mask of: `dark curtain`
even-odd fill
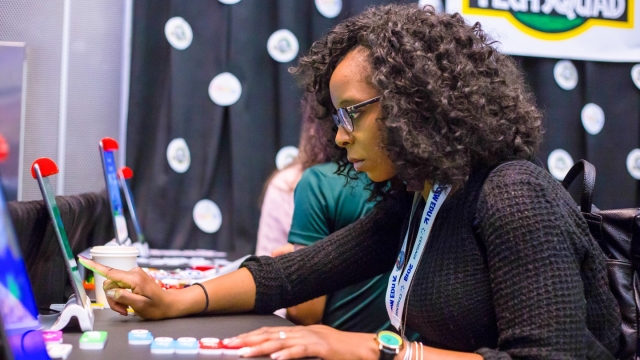
[[[536,96],[538,105],[545,114],[544,127],[546,131],[540,151],[539,157],[546,166],[549,153],[556,149],[565,149],[574,160],[585,159],[595,165],[597,174],[593,200],[595,205],[602,209],[636,207],[640,205],[638,182],[627,172],[626,159],[630,151],[640,146],[640,91],[634,84],[631,78],[631,69],[634,64],[573,61],[578,71],[579,77],[578,85],[572,90],[563,90],[556,84],[553,74],[554,65],[560,59],[527,58],[517,57],[518,61],[525,72],[527,81]],[[582,126],[581,113],[583,105],[594,102],[604,110],[605,122],[602,131],[596,135],[589,135]],[[577,193],[578,187],[574,186],[574,198],[578,200]]]
[[[290,29],[300,41],[300,54],[306,53],[312,43],[338,22],[362,11],[366,6],[391,2],[366,0],[343,0],[343,10],[337,18],[327,19],[316,10],[313,0],[243,0],[234,5],[226,5],[214,0],[136,0],[134,4],[131,79],[127,144],[127,164],[135,171],[132,186],[143,230],[153,248],[208,248],[245,254],[254,251],[259,215],[259,199],[265,181],[274,170],[276,152],[285,145],[297,145],[300,129],[299,90],[287,69],[297,61],[282,64],[271,59],[266,49],[267,38],[277,29]],[[640,144],[640,92],[630,80],[631,64],[596,63],[575,61],[580,77],[578,86],[572,91],[561,90],[553,78],[554,59],[517,58],[545,116],[546,133],[540,156],[544,165],[551,150],[563,148],[576,160],[584,157],[596,165],[598,173],[594,202],[601,208],[638,206],[638,183],[626,172],[626,155]],[[228,107],[215,106],[207,94],[208,85],[215,75],[229,71],[242,83],[242,95],[238,102]],[[222,226],[218,232],[210,235],[198,229],[192,218],[193,206],[201,199],[212,199],[222,210]],[[164,29],[166,21],[173,16],[183,17],[193,28],[193,43],[186,50],[176,50],[165,40]],[[185,138],[191,152],[191,165],[187,173],[179,174],[170,169],[165,155],[168,143],[175,138]],[[597,103],[604,109],[606,121],[603,131],[596,136],[587,134],[581,125],[580,111],[587,102]]]
[[[300,53],[306,52],[312,43],[338,22],[363,10],[366,6],[384,3],[389,1],[343,0],[343,10],[337,18],[327,19],[316,10],[313,0],[244,0],[234,5],[226,5],[214,0],[166,1],[135,0],[132,48],[131,81],[127,143],[127,165],[133,169],[135,174],[131,184],[145,236],[154,248],[210,248],[243,254],[254,251],[260,208],[258,203],[265,181],[275,169],[275,154],[284,146],[298,144],[301,118],[299,100],[301,92],[287,70],[296,60],[283,64],[272,60],[266,49],[267,40],[274,31],[285,28],[293,32],[300,42]],[[242,95],[238,102],[228,107],[221,107],[211,102],[207,90],[212,78],[221,72],[232,72],[242,83]],[[221,208],[223,222],[220,230],[212,235],[202,232],[194,223],[191,211],[200,199],[211,199]],[[193,43],[183,51],[171,47],[163,34],[166,20],[179,15],[191,25],[194,34]],[[175,138],[184,138],[191,151],[191,166],[187,172],[179,175],[170,168],[165,156],[168,143]]]

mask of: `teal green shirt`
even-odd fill
[[[334,174],[338,166],[334,163],[325,163],[310,168],[305,171],[295,190],[294,197],[294,211],[292,224],[288,239],[291,244],[310,245],[351,224],[371,211],[374,203],[366,201],[371,193],[363,188],[369,181],[365,173],[357,173],[359,180],[350,180],[347,184],[345,176]],[[387,273],[328,295],[323,316],[322,323],[339,330],[374,333],[391,327],[384,303],[389,274]]]

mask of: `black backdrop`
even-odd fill
[[[301,54],[307,51],[311,43],[340,21],[363,10],[366,6],[391,2],[379,0],[343,0],[343,11],[334,19],[326,19],[316,9],[313,0],[243,0],[233,5],[226,5],[214,0],[135,0],[134,11],[130,99],[127,144],[127,163],[135,172],[132,187],[144,233],[154,248],[209,248],[231,251],[239,254],[252,252],[255,244],[259,214],[258,200],[265,180],[275,168],[275,155],[282,146],[297,145],[300,130],[299,91],[287,70],[296,60],[283,64],[272,60],[266,49],[267,38],[277,29],[290,29],[299,40]],[[594,202],[601,208],[637,206],[640,202],[638,184],[626,170],[626,155],[640,144],[640,92],[631,81],[630,72],[633,65],[574,61],[580,75],[578,86],[570,91],[562,90],[554,81],[553,68],[558,59],[523,58],[517,57],[545,115],[546,136],[540,154],[543,164],[552,150],[563,148],[575,159],[586,158],[597,166],[598,174]],[[242,95],[238,102],[228,107],[218,106],[210,100],[207,90],[211,79],[221,72],[232,72],[242,84]],[[222,210],[222,226],[218,232],[211,234],[200,231],[193,221],[192,210],[198,200],[212,199]],[[193,29],[193,43],[185,50],[175,50],[165,38],[164,27],[168,19],[175,16],[183,17]],[[185,138],[191,152],[191,167],[181,175],[171,169],[166,158],[166,146],[173,138]],[[603,107],[607,119],[600,135],[590,135],[583,129],[580,119],[581,108],[591,101]]]

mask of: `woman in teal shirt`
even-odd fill
[[[369,181],[365,173],[352,171],[352,178],[347,184],[346,177],[336,174],[337,168],[336,163],[324,163],[310,168],[306,170],[296,188],[294,196],[294,211],[292,224],[288,239],[290,244],[308,246],[343,228],[369,213],[373,208],[374,202],[367,201],[371,193],[364,188]],[[287,317],[297,324],[306,325],[321,323],[343,331],[374,332],[391,328],[388,316],[385,309],[384,296],[390,274],[386,273],[330,294],[288,309]]]

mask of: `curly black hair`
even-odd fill
[[[333,130],[333,122],[330,116],[318,119],[315,115],[319,112],[318,108],[319,106],[311,93],[305,93],[301,101],[302,119],[298,161],[302,164],[302,168],[305,170],[315,165],[331,161],[336,148],[335,141],[330,136]]]
[[[397,184],[406,184],[409,189],[422,189],[425,181],[462,186],[474,168],[491,165],[508,158],[533,159],[542,138],[542,114],[536,107],[534,98],[525,85],[522,73],[511,58],[498,52],[494,47],[496,43],[482,29],[479,23],[468,26],[460,14],[439,14],[430,7],[395,4],[369,8],[362,13],[342,22],[313,44],[308,54],[300,59],[298,66],[290,69],[307,92],[313,93],[320,106],[315,115],[318,119],[327,119],[334,110],[330,97],[329,82],[334,69],[347,54],[357,48],[365,49],[370,69],[368,80],[381,91],[381,118],[377,119],[382,132],[383,148],[396,166],[397,176],[390,187],[385,184],[376,184],[377,196],[384,196],[384,189],[397,189]],[[340,165],[340,169],[347,169],[346,151],[331,144],[332,159]],[[320,135],[333,140],[337,129],[333,127]]]

